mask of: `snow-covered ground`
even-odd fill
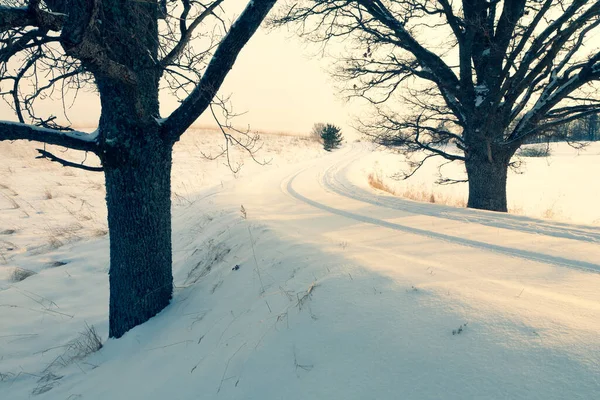
[[[509,170],[507,190],[509,213],[559,221],[586,224],[600,224],[600,207],[596,201],[600,190],[600,179],[595,179],[600,162],[600,142],[593,142],[579,149],[566,143],[550,143],[550,157],[516,157],[512,160],[521,164],[518,168]],[[448,162],[441,159],[428,161],[416,174],[406,181],[392,179],[401,170],[409,171],[405,158],[390,152],[378,151],[361,160],[359,172],[363,175],[373,173],[398,195],[428,201],[433,193],[436,202],[457,206],[465,206],[469,192],[467,182],[449,185],[438,185],[434,183],[439,177],[439,166]],[[444,177],[463,180],[466,176],[464,165],[459,163],[450,163],[441,168]],[[545,148],[546,144],[540,145],[527,145],[523,148]]]
[[[199,152],[217,151],[222,137],[212,132],[188,133],[176,149],[173,177],[174,299],[161,314],[117,340],[107,340],[108,256],[102,176],[34,160],[33,145],[0,143],[0,388],[1,399],[406,399],[594,399],[600,392],[600,247],[600,228],[580,219],[582,206],[593,214],[593,168],[600,158],[592,146],[580,159],[557,150],[551,159],[527,159],[526,174],[511,178],[511,201],[521,207],[523,215],[539,206],[538,195],[556,193],[564,216],[589,225],[578,225],[408,201],[372,189],[366,179],[376,166],[384,177],[399,165],[397,159],[357,142],[327,155],[316,143],[292,136],[265,136],[263,156],[271,163],[264,167],[248,162],[235,176],[219,161],[206,161]],[[104,345],[101,350],[86,355],[86,327],[95,327]],[[17,267],[37,272],[19,283],[10,279]],[[552,171],[556,192],[539,180]],[[569,200],[573,189],[580,196],[579,203]]]

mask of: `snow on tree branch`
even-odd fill
[[[9,140],[23,140],[34,141],[54,145],[61,146],[76,150],[96,152],[97,148],[96,142],[98,135],[97,131],[91,134],[78,131],[62,131],[35,126],[26,124],[7,121],[0,121],[0,141]]]

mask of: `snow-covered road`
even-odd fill
[[[429,299],[427,309],[418,312],[443,318],[461,315],[454,325],[469,322],[464,332],[473,342],[463,350],[472,353],[467,360],[455,355],[455,342],[448,340],[448,348],[428,350],[428,340],[418,341],[417,346],[423,346],[424,357],[438,357],[446,360],[448,368],[465,368],[464,363],[475,357],[481,372],[493,364],[499,374],[520,371],[521,379],[496,376],[499,393],[481,397],[465,388],[464,398],[593,398],[600,395],[600,231],[598,227],[547,221],[518,216],[413,202],[375,191],[367,185],[361,162],[368,150],[359,143],[321,159],[307,162],[294,169],[284,169],[239,185],[233,198],[243,203],[252,219],[261,221],[284,237],[292,236],[292,241],[308,243],[322,251],[340,254],[349,266],[346,272],[351,276],[372,274],[384,276],[394,282],[393,290],[426,293]],[[397,340],[416,340],[409,332],[415,322],[398,319]],[[377,295],[377,287],[357,287],[356,303],[370,290]],[[434,381],[447,378],[446,372],[439,371],[439,376],[425,369],[421,372]],[[421,398],[458,398],[455,394],[440,397],[441,391]],[[513,391],[520,385],[529,389],[525,392]],[[400,302],[395,305],[399,309],[408,306]],[[371,305],[375,314],[379,306]],[[451,340],[453,328],[447,331]]]
[[[410,201],[361,188],[353,184],[351,173],[353,162],[360,163],[360,155],[365,153],[363,146],[355,146],[337,163],[326,168],[318,178],[323,189],[341,196],[343,199],[330,198],[323,203],[312,200],[294,189],[294,182],[302,172],[287,180],[286,190],[294,198],[319,209],[364,223],[461,245],[472,247],[530,260],[600,273],[600,264],[596,263],[600,258],[600,245],[585,249],[578,247],[578,242],[600,243],[600,227],[571,225],[557,222],[547,222],[526,217],[464,209]],[[384,218],[372,218],[370,213],[353,213],[337,206],[349,200],[373,205]],[[415,217],[431,217],[427,223],[418,222],[409,222]],[[469,229],[469,234],[463,234],[465,225],[471,227],[482,225],[480,230]],[[408,223],[402,223],[403,219],[396,223],[388,220],[410,217]],[[553,238],[570,239],[574,241],[553,240]],[[496,228],[490,235],[490,228]],[[307,193],[315,193],[308,188]],[[506,236],[511,236],[508,244]],[[548,238],[539,239],[540,235]]]

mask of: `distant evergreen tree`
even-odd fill
[[[343,138],[340,128],[334,125],[330,124],[326,124],[321,131],[321,138],[323,141],[323,146],[326,151],[330,151],[334,149],[339,148],[342,142]]]

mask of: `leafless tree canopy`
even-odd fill
[[[183,103],[169,118],[161,119],[156,110],[152,117],[164,124],[164,129],[175,139],[208,107],[238,54],[229,47],[243,45],[243,39],[225,16],[223,8],[224,0],[202,2],[193,0],[161,0],[157,3],[147,2],[149,6],[137,4],[142,2],[125,2],[133,10],[132,15],[141,14],[139,21],[118,21],[112,2],[99,0],[74,1],[56,0],[1,0],[0,5],[0,96],[15,112],[17,121],[59,131],[71,131],[68,110],[79,90],[98,90],[94,75],[107,77],[131,87],[138,86],[143,79],[136,70],[141,65],[158,71],[161,89],[168,89]],[[45,99],[62,101],[64,116],[44,115],[36,108],[36,104]],[[160,21],[155,27],[144,22],[150,16]],[[247,12],[238,22],[247,22],[256,17]],[[218,107],[226,105],[225,101],[217,99],[213,104]],[[125,57],[138,59],[132,63],[120,61]],[[140,48],[139,54],[131,54],[131,48]],[[149,37],[153,38],[153,43],[142,43]],[[220,50],[222,55],[218,61],[215,56]],[[119,33],[107,35],[106,30]],[[275,2],[269,1],[269,8]]]
[[[298,28],[299,34],[311,40],[324,43],[341,38],[348,52],[341,57],[336,74],[341,79],[348,82],[347,95],[365,98],[374,106],[374,118],[362,122],[362,130],[383,145],[397,147],[406,152],[425,151],[428,157],[442,157],[451,161],[464,161],[469,175],[470,193],[469,207],[506,211],[503,201],[470,199],[475,191],[483,197],[505,198],[505,193],[484,193],[492,186],[505,186],[506,172],[512,156],[524,140],[575,119],[600,112],[598,81],[600,77],[600,1],[578,0],[334,0],[301,0],[289,3],[286,12],[275,19],[275,24],[292,24]]]
[[[233,24],[224,19],[223,0],[202,1],[192,0],[7,0],[0,5],[0,94],[14,110],[18,122],[0,121],[0,140],[31,140],[96,153],[102,164],[101,168],[85,166],[61,158],[42,148],[39,156],[68,166],[104,171],[110,235],[110,272],[109,335],[118,338],[133,327],[146,321],[168,305],[172,295],[171,176],[173,146],[197,118],[208,109],[225,105],[226,101],[215,96],[241,50],[256,31],[276,0],[251,0]],[[97,131],[90,134],[73,130],[54,116],[39,114],[39,101],[54,96],[67,104],[83,88],[97,91],[102,107]],[[169,88],[180,100],[180,105],[165,119],[159,113],[159,91]],[[230,145],[241,145],[252,154],[256,144],[256,137],[242,134],[241,139],[225,130],[225,155]],[[222,128],[228,124],[229,111],[225,108],[225,119],[219,123]]]
[[[525,138],[576,118],[600,111],[596,82],[600,77],[600,28],[600,1],[483,0],[439,1],[415,0],[405,1],[365,0],[321,1],[292,2],[286,14],[279,17],[277,23],[297,23],[301,34],[315,41],[327,41],[340,37],[353,40],[351,50],[341,63],[336,75],[350,81],[349,95],[362,97],[374,104],[378,118],[364,124],[364,130],[385,144],[405,146],[409,150],[424,150],[451,160],[462,160],[475,143],[489,143],[492,150],[512,153]],[[451,141],[463,152],[444,151],[439,145]],[[398,102],[390,102],[401,98],[402,109],[398,109]]]

